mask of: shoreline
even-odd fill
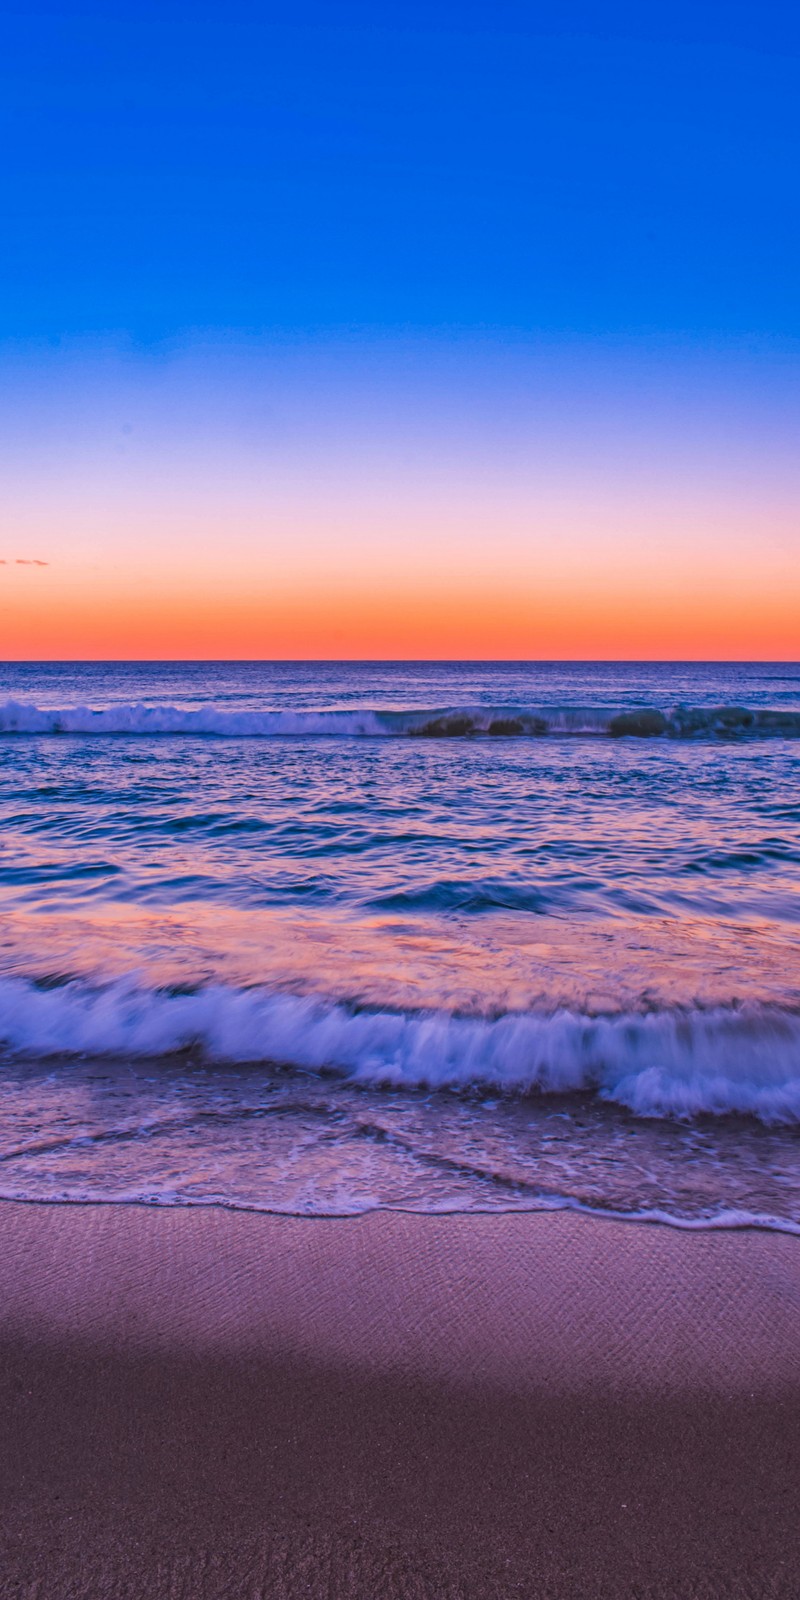
[[[373,1212],[354,1218],[298,1218],[224,1208],[0,1201],[0,1373],[4,1443],[0,1468],[0,1595],[7,1600],[131,1600],[172,1595],[201,1600],[262,1596],[277,1600],[502,1600],[584,1600],[597,1595],[653,1600],[786,1600],[800,1589],[800,1245],[774,1231],[609,1226],[609,1220],[569,1211],[458,1215]]]
[[[800,1221],[746,1212],[724,1211],[707,1218],[680,1217],[661,1210],[630,1212],[586,1206],[565,1196],[563,1204],[498,1207],[484,1210],[455,1206],[451,1209],[432,1210],[384,1204],[359,1211],[326,1211],[303,1213],[236,1201],[204,1200],[155,1200],[143,1198],[75,1197],[53,1198],[0,1194],[0,1208],[11,1206],[92,1208],[97,1207],[128,1208],[150,1211],[205,1211],[240,1214],[302,1222],[354,1222],[377,1215],[446,1220],[464,1218],[488,1219],[492,1218],[567,1215],[605,1223],[666,1228],[683,1233],[761,1233],[800,1237]]]

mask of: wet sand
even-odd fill
[[[503,1595],[562,1600],[624,1596],[634,1600],[754,1600],[800,1593],[800,1239],[758,1232],[693,1234],[560,1213],[485,1217],[425,1217],[383,1213],[351,1220],[293,1219],[224,1211],[0,1204],[0,1594],[4,1600],[340,1600],[492,1600]]]

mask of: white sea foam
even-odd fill
[[[603,1017],[563,1010],[552,1013],[510,1013],[497,1018],[459,1016],[444,1012],[398,1012],[352,1008],[340,1003],[288,993],[214,985],[190,994],[153,990],[127,980],[95,988],[79,980],[45,988],[11,976],[0,981],[0,1039],[7,1049],[27,1055],[155,1056],[195,1047],[211,1062],[272,1061],[314,1071],[331,1070],[363,1084],[446,1089],[490,1088],[511,1093],[592,1091],[645,1117],[689,1117],[702,1113],[745,1113],[772,1124],[800,1122],[800,1014],[775,1006],[700,1008]]]
[[[44,708],[10,699],[0,706],[0,735],[85,735],[295,738],[339,738],[414,737],[419,738],[585,736],[688,738],[800,738],[800,712],[721,706],[708,708],[674,707],[668,709],[566,705],[534,709],[516,706],[337,710],[324,711],[290,710],[230,711],[210,705],[197,709],[130,703],[95,710],[89,707]]]
[[[310,736],[374,737],[387,730],[380,728],[373,712],[302,712],[280,711],[235,712],[216,709],[212,706],[191,710],[167,706],[149,706],[141,703],[119,704],[98,711],[84,706],[59,709],[41,709],[30,704],[8,701],[0,707],[0,734],[63,735],[268,737]]]
[[[494,1215],[511,1209],[515,1212],[571,1212],[607,1221],[664,1226],[687,1232],[727,1231],[757,1229],[800,1237],[800,1222],[770,1213],[731,1209],[690,1217],[662,1208],[620,1209],[581,1202],[568,1195],[553,1194],[530,1197],[524,1206],[505,1207],[478,1202],[437,1205],[433,1200],[389,1204],[377,1196],[347,1194],[345,1188],[334,1203],[302,1205],[254,1197],[243,1200],[230,1197],[224,1190],[201,1197],[166,1187],[154,1190],[152,1182],[109,1193],[103,1186],[72,1184],[63,1190],[48,1182],[46,1192],[31,1194],[31,1186],[0,1183],[0,1202],[25,1202],[74,1205],[145,1205],[152,1208],[222,1209],[272,1215],[350,1218],[384,1210],[423,1215]]]

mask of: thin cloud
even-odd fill
[[[19,565],[39,567],[45,567],[49,565],[49,562],[43,560],[32,558],[16,558],[14,564]],[[8,564],[5,560],[1,564]]]

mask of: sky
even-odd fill
[[[787,4],[426,1],[402,3],[55,3],[0,9],[0,658],[800,658],[800,10]]]

